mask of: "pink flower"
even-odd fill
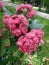
[[[33,52],[37,51],[38,47],[38,44],[34,44],[33,47]]]
[[[32,18],[36,16],[36,11],[32,10],[31,12],[30,10],[27,14],[27,18]]]
[[[28,54],[32,52],[30,51],[28,51],[32,49],[31,45],[32,47],[32,40],[30,40],[26,37],[22,37],[24,36],[21,37],[17,40],[19,41],[15,43],[18,44],[19,48],[22,52],[27,52]]]
[[[18,12],[23,11],[23,9],[26,9],[30,11],[32,10],[32,5],[28,4],[22,4],[19,6],[18,7],[16,10]]]
[[[32,5],[28,4],[26,4],[26,8],[30,11],[32,10]]]
[[[18,16],[17,15],[13,15],[11,18],[11,21],[10,19],[9,23],[14,24],[20,24],[20,20]]]
[[[28,39],[30,38],[23,36],[21,37],[20,37],[16,43],[19,47],[19,49],[23,52],[25,52],[29,54],[32,54],[32,52],[36,51],[37,47],[34,43],[33,43],[32,39]],[[34,47],[35,45],[36,47]]]
[[[36,36],[34,36],[33,39],[33,43],[34,43],[38,44],[39,42],[39,38]]]
[[[10,26],[9,25],[9,23],[8,23],[10,19],[10,15],[8,14],[6,14],[5,16],[4,14],[3,23],[5,26],[6,27]]]
[[[19,6],[18,7],[16,10],[18,13],[21,12],[23,12],[25,10],[27,11],[25,12],[32,11],[32,5],[28,4],[22,4]]]
[[[25,25],[21,23],[20,25],[19,23],[19,29],[23,29],[21,28],[26,27]]]
[[[19,7],[15,10],[18,12],[19,12],[23,9],[22,8],[21,6],[17,6]]]
[[[0,0],[0,8],[4,7],[3,6],[2,2]]]
[[[36,34],[37,29],[33,29],[32,28],[31,33]]]
[[[16,29],[16,25],[12,24],[10,24],[9,27],[10,30],[15,30]]]
[[[33,29],[30,31],[40,38],[42,38],[43,35],[44,37],[44,32],[40,29]]]
[[[24,15],[18,15],[19,19],[20,19],[21,23],[27,26],[29,23],[27,19]]]
[[[6,28],[2,28],[1,32],[4,33],[6,30]]]
[[[17,6],[19,7],[15,10],[18,12],[20,12],[24,10],[22,9],[26,9],[26,5],[24,4],[19,5],[21,6]]]
[[[16,15],[14,15],[11,17],[14,22],[12,23],[19,24],[20,24],[20,20],[18,16],[19,15],[14,14]],[[12,21],[11,20],[11,22],[12,22]]]
[[[31,30],[28,34],[27,32],[24,36],[19,37],[18,41],[15,43],[19,46],[19,50],[20,50],[24,53],[32,54],[34,52],[38,49],[38,45],[39,43],[44,44],[42,38],[39,38],[36,33],[37,31],[38,30],[33,30],[35,29]],[[40,33],[41,33],[41,32],[40,31]]]
[[[18,42],[16,42],[17,45],[22,46],[23,42],[23,40],[21,40],[25,37],[22,36],[18,38]]]
[[[35,35],[33,32],[28,32],[30,33],[26,33],[26,35],[27,37],[32,39],[33,37],[34,39]]]
[[[44,42],[42,38],[40,41],[40,42],[43,46],[44,44]]]
[[[15,14],[10,18],[15,19],[19,17]]]
[[[26,6],[25,4],[21,4],[21,8],[23,9],[27,7]]]
[[[28,20],[24,17],[22,20],[22,23],[27,26],[29,24]]]
[[[24,15],[23,11],[26,10],[27,16],[25,17],[30,18],[35,17],[36,13],[36,11],[34,10],[32,10],[32,5],[28,4],[22,4],[19,6],[18,7],[16,10],[18,12],[22,12]]]
[[[23,34],[26,34],[28,30],[26,29],[28,28],[24,27],[21,29]]]
[[[44,32],[40,29],[39,28],[36,32],[36,34],[39,38],[43,38],[42,37],[44,34]]]
[[[21,34],[24,34],[27,33],[27,26],[29,23],[28,23],[28,20],[23,15],[13,15],[12,17],[11,16],[9,22],[8,22],[9,28],[11,31],[15,36],[20,36]],[[16,32],[19,32],[19,33],[16,33]],[[18,30],[19,29],[19,30]],[[16,30],[17,30],[17,31]],[[19,33],[20,33],[20,34]],[[18,35],[19,34],[19,35]]]
[[[17,36],[18,38],[21,34],[21,30],[17,28],[17,30],[16,28],[13,32],[12,30],[13,35]]]

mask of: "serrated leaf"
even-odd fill
[[[33,20],[35,21],[31,21],[33,22],[29,25],[31,29],[36,29],[45,27],[44,26],[44,25],[40,23],[41,22],[37,19]]]
[[[12,14],[7,8],[3,7],[4,14],[8,14],[12,15]]]

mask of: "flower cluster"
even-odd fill
[[[21,12],[22,11],[27,10],[27,16],[26,14],[27,18],[31,18],[35,16],[36,15],[36,11],[31,8],[33,7],[29,4],[21,4],[16,10],[17,12]]]
[[[27,32],[27,27],[25,27],[29,24],[27,19],[22,15],[14,15],[10,18],[12,19],[9,21],[9,27],[13,34],[14,35],[18,37],[22,34],[26,34]]]
[[[36,16],[36,11],[34,10],[30,11],[27,13],[27,18],[34,18],[32,17]]]
[[[0,8],[4,7],[3,6],[2,2],[0,0]]]
[[[30,11],[32,10],[32,6],[29,4],[22,4],[15,10],[18,12],[23,11],[23,9],[28,9],[26,10]]]
[[[27,31],[27,27],[26,27],[29,23],[27,19],[25,19],[27,18],[22,15],[16,15],[16,14],[12,16],[11,16],[7,14],[6,14],[3,19],[3,23],[5,26],[5,27],[10,29],[14,35],[18,37],[22,34],[25,34]]]
[[[45,33],[41,30],[31,30],[30,32],[25,34],[25,35],[20,37],[16,43],[19,47],[19,49],[23,52],[30,54],[32,54],[32,52],[35,52],[37,50],[38,46],[39,43],[44,44],[44,40],[43,42],[42,37],[44,34]],[[41,40],[42,40],[42,41],[41,42]]]

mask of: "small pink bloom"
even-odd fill
[[[20,24],[21,22],[19,18],[16,18],[15,21],[16,24]]]
[[[33,52],[35,52],[38,48],[38,44],[34,44],[33,47]]]
[[[33,10],[27,13],[27,18],[31,18],[35,17],[36,13],[37,12]]]
[[[17,37],[19,37],[21,34],[21,30],[17,28],[17,29],[11,32]]]
[[[32,5],[28,4],[26,4],[26,9],[30,11],[32,10]]]
[[[16,14],[11,17],[11,22],[10,23],[20,24],[20,20],[18,16],[18,14],[17,16]]]
[[[10,24],[9,27],[10,30],[15,30],[16,29],[16,25],[12,24]]]
[[[33,39],[33,43],[34,43],[38,44],[39,42],[39,38],[36,36],[34,36]]]
[[[29,11],[33,10],[32,9],[32,5],[28,4],[22,4],[19,6],[18,7],[16,10],[18,12],[20,12],[24,10],[25,9]]]
[[[22,8],[21,6],[17,6],[19,7],[15,10],[18,12],[19,12],[23,9]]]
[[[15,14],[10,18],[15,19],[19,17]]]
[[[6,26],[4,27],[8,27],[10,18],[10,16],[11,15],[8,14],[4,15],[3,22],[3,24]]]
[[[20,25],[19,23],[19,29],[23,29],[21,28],[26,27],[25,25],[21,23]]]
[[[39,38],[43,38],[42,37],[44,34],[44,32],[40,29],[39,28],[36,32],[36,34]]]
[[[23,24],[27,26],[29,24],[28,20],[24,17],[22,21]]]
[[[44,44],[44,42],[42,38],[40,41],[40,42],[43,46]]]
[[[22,36],[18,38],[18,42],[15,43],[20,46],[23,44],[23,38],[25,37]]]
[[[6,30],[6,28],[3,28],[1,31],[3,34]]]
[[[31,32],[30,33],[26,33],[26,35],[28,38],[32,38],[35,37],[35,34]]]
[[[31,32],[32,33],[36,34],[37,29],[32,29]]]
[[[20,19],[21,23],[27,26],[29,23],[27,19],[24,15],[18,15],[19,19]]]
[[[23,9],[26,8],[25,4],[21,4],[21,8]]]
[[[23,34],[26,34],[28,30],[26,29],[28,28],[24,27],[21,29]]]

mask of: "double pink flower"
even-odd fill
[[[22,34],[26,34],[27,32],[28,31],[26,26],[29,24],[27,19],[22,15],[13,15],[11,18],[10,22],[9,20],[9,27],[13,34],[18,37]]]
[[[18,7],[16,10],[18,12],[20,12],[26,10],[27,12],[26,17],[28,18],[32,18],[36,16],[36,12],[33,8],[32,10],[32,5],[28,4],[22,4],[19,6]]]
[[[39,43],[44,44],[44,40],[43,42],[42,38],[44,34],[45,33],[41,30],[31,30],[30,32],[25,34],[25,35],[20,37],[16,43],[19,47],[19,49],[23,52],[30,54],[32,54],[32,52],[34,52],[38,49],[38,45]]]

